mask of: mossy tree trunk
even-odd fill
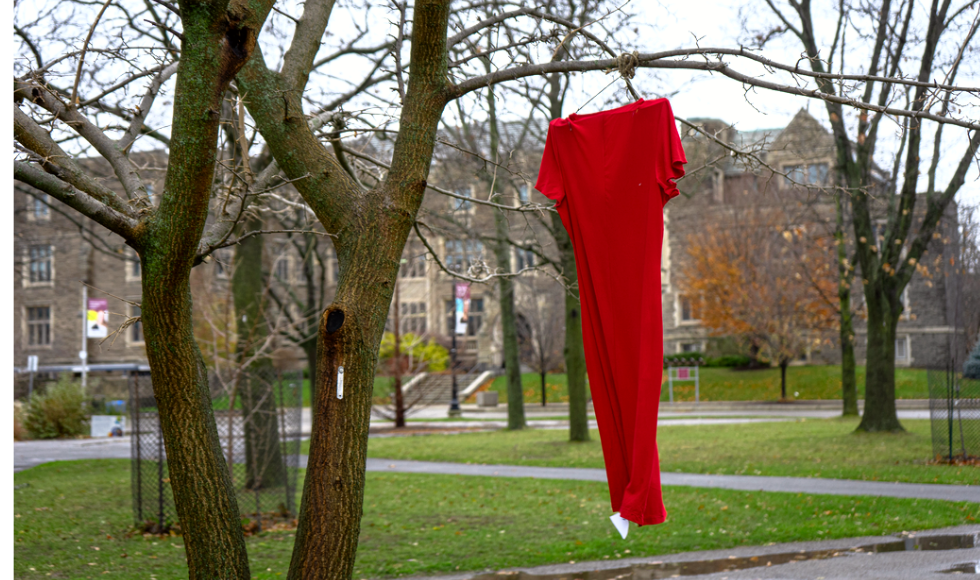
[[[131,244],[140,252],[142,263],[142,317],[145,342],[167,455],[168,468],[179,521],[183,533],[190,578],[250,578],[249,565],[233,486],[220,445],[211,403],[206,369],[193,334],[190,276],[207,218],[215,164],[221,99],[232,78],[248,58],[270,5],[216,4],[205,7],[180,3],[184,38],[175,86],[171,144],[164,190],[159,206],[135,231]]]
[[[301,97],[333,4],[307,4],[279,73],[267,69],[258,50],[238,78],[248,109],[283,172],[289,177],[335,242],[340,266],[340,279],[334,301],[320,319],[316,396],[313,408],[315,429],[311,435],[309,460],[289,578],[351,578],[361,521],[368,432],[377,355],[403,250],[423,198],[439,120],[449,98],[446,50],[449,4],[445,1],[424,1],[415,4],[411,48],[412,67],[389,172],[382,183],[373,189],[362,189],[312,133],[303,112]],[[341,366],[343,370],[343,393],[338,387]]]
[[[237,386],[243,418],[246,475],[245,488],[252,489],[283,486],[286,476],[280,442],[275,387],[275,373],[268,349],[269,329],[266,316],[268,278],[263,271],[264,238],[260,234],[243,239],[237,246],[233,262],[232,287],[236,316],[238,369],[241,373]],[[243,232],[262,230],[262,219],[255,217],[245,220]]]

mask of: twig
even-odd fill
[[[76,107],[78,106],[77,91],[80,80],[81,73],[87,48],[96,27],[112,0],[106,0],[103,5],[90,28],[83,45],[80,55],[73,86],[71,98],[70,102]]]

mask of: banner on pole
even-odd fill
[[[458,335],[465,335],[467,330],[468,322],[468,316],[470,304],[470,282],[455,282],[455,333]]]
[[[108,336],[108,330],[107,326],[108,318],[108,301],[104,298],[88,298],[87,315],[87,338],[104,338]]]

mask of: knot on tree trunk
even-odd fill
[[[230,8],[224,23],[224,37],[221,44],[220,65],[220,87],[224,88],[237,74],[249,59],[256,45],[258,30],[254,29],[247,8],[238,6]]]

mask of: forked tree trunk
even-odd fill
[[[301,510],[289,578],[316,578],[349,579],[352,573],[361,520],[368,434],[378,349],[392,295],[398,263],[410,226],[406,218],[381,226],[380,220],[372,227],[363,227],[361,236],[354,236],[353,247],[340,246],[343,267],[335,301],[324,313],[320,321],[316,398],[313,405],[316,427],[311,434],[308,473],[317,472],[319,477],[307,477],[304,484]],[[343,371],[342,394],[339,388],[341,367]]]
[[[872,290],[865,293],[868,315],[865,396],[865,403],[863,416],[857,430],[868,432],[895,432],[905,431],[897,417],[895,394],[895,351],[896,329],[901,310],[900,302],[897,293],[891,301],[884,294]]]
[[[450,8],[448,2],[418,2],[415,6],[411,53],[412,68],[390,172],[380,189],[358,193],[357,204],[345,213],[344,229],[338,237],[336,247],[342,270],[335,300],[321,316],[318,347],[317,398],[314,403],[315,427],[311,437],[307,474],[304,484],[302,503],[288,578],[349,580],[352,575],[361,523],[368,436],[377,355],[405,243],[422,201],[435,142],[437,125],[448,98],[443,91],[447,77],[446,44]],[[272,136],[274,153],[290,145],[276,134],[275,117],[258,117]],[[288,156],[281,156],[289,173],[299,170]],[[330,190],[315,192],[307,188],[304,197],[328,196]],[[339,397],[338,379],[340,367],[344,368],[343,395]],[[301,186],[311,188],[316,180],[310,180]]]
[[[190,274],[206,222],[213,182],[221,100],[228,85],[251,54],[269,6],[254,2],[247,7],[234,1],[225,9],[181,11],[184,39],[174,93],[170,152],[164,190],[159,206],[146,218],[136,233],[134,243],[142,258],[142,313],[145,343],[166,449],[171,484],[186,549],[189,577],[194,580],[222,578],[248,580],[251,576],[234,488],[220,444],[208,386],[207,372],[193,334]]]

